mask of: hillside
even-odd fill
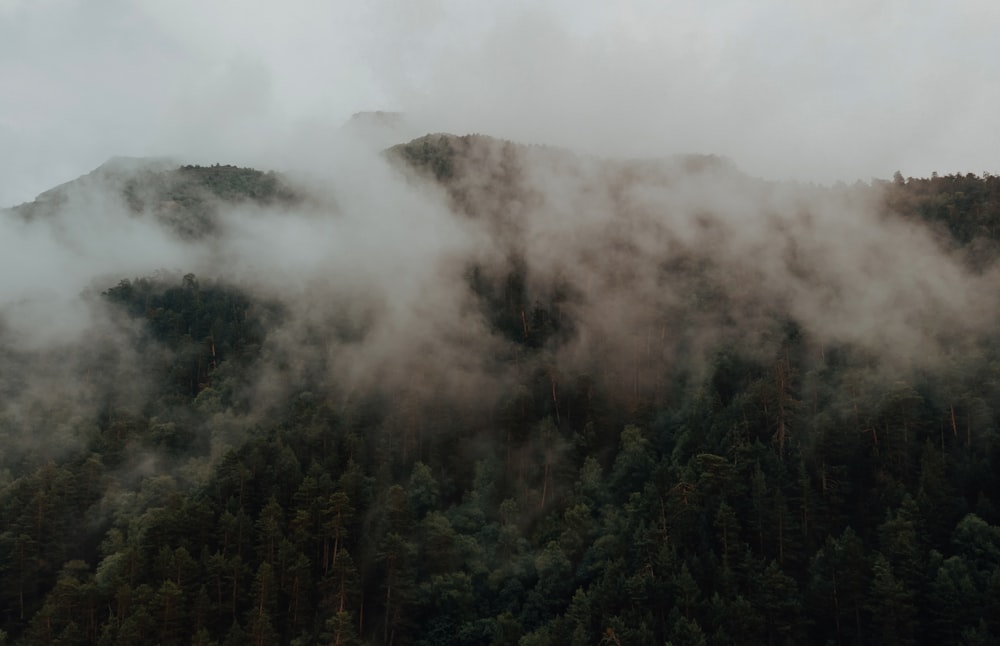
[[[81,201],[111,198],[112,204],[102,205],[106,208],[117,208],[119,198],[132,215],[147,213],[173,233],[184,239],[197,239],[215,232],[218,226],[217,212],[220,205],[250,203],[266,206],[291,206],[301,202],[301,197],[285,180],[274,173],[228,165],[199,166],[193,165],[180,166],[167,160],[128,158],[113,158],[87,175],[44,192],[33,201],[9,209],[14,215],[26,219],[51,217],[72,203],[78,209]]]
[[[8,643],[123,644],[988,644],[1000,639],[1000,274],[1000,178],[952,174],[828,187],[764,181],[713,155],[618,161],[476,135],[431,134],[362,159],[320,189],[277,173],[225,165],[204,167],[149,160],[116,160],[0,215],[1,231],[66,260],[51,271],[72,289],[20,289],[4,282],[0,310],[0,628]]]

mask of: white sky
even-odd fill
[[[431,129],[492,134],[610,154],[650,155],[692,152],[726,154],[746,171],[769,178],[827,182],[930,173],[1000,171],[1000,36],[1000,3],[990,0],[843,0],[658,0],[548,0],[77,0],[0,0],[0,205],[16,204],[88,171],[114,155],[170,155],[186,161],[250,163],[278,167],[301,146],[318,146],[356,110],[399,109]]]

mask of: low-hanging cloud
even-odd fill
[[[837,188],[757,179],[793,177],[826,181],[950,167],[990,167],[996,144],[980,127],[997,85],[983,64],[993,49],[970,1],[933,18],[962,43],[961,54],[917,47],[932,23],[889,2],[819,9],[784,3],[727,3],[724,8],[572,5],[477,7],[432,1],[405,20],[388,1],[352,8],[305,2],[274,20],[241,8],[241,20],[227,21],[235,6],[196,7],[205,20],[188,33],[195,6],[108,2],[92,15],[82,2],[64,2],[4,5],[2,37],[16,26],[26,35],[0,45],[31,52],[21,63],[0,56],[21,97],[0,108],[0,136],[8,160],[0,174],[0,201],[20,202],[117,154],[174,155],[181,163],[237,163],[281,171],[307,199],[297,204],[219,204],[217,232],[200,240],[182,240],[147,212],[134,214],[121,196],[122,167],[99,172],[65,189],[62,201],[28,222],[6,213],[0,216],[0,316],[5,347],[46,356],[45,362],[24,361],[23,384],[4,410],[15,417],[51,391],[59,347],[88,367],[87,342],[123,346],[135,329],[106,310],[96,294],[120,281],[166,269],[222,281],[285,307],[282,325],[268,336],[254,386],[260,408],[282,402],[321,370],[330,398],[381,388],[414,400],[445,395],[484,410],[533,369],[547,372],[555,399],[558,382],[586,374],[625,396],[655,391],[669,372],[702,365],[725,344],[771,353],[779,342],[775,321],[786,318],[800,324],[811,343],[860,347],[898,373],[943,363],[989,338],[998,309],[993,265],[974,271],[930,229],[886,211],[885,185],[862,183]],[[355,110],[368,107],[403,109],[393,134],[403,140],[427,131],[482,132],[542,146],[519,146],[488,138],[451,139],[455,168],[442,184],[380,152],[382,135],[341,126]],[[81,49],[71,60],[52,42],[37,50],[28,38],[54,25]],[[538,341],[534,311],[559,318],[560,333]],[[110,26],[130,33],[124,44],[86,45]],[[513,336],[490,317],[498,302],[521,330]],[[507,293],[512,266],[523,274],[523,303]],[[139,374],[137,358],[124,353],[114,359],[120,374]],[[882,45],[885,24],[904,36],[896,50]],[[471,289],[471,270],[478,270],[487,297]],[[92,391],[69,396],[83,411]],[[677,151],[725,155],[673,159]],[[123,90],[117,80],[134,77],[137,84]],[[84,17],[79,34],[68,27]]]
[[[54,0],[28,3],[6,1],[0,14],[0,75],[4,78],[5,100],[0,108],[0,141],[4,152],[0,178],[0,205],[26,201],[49,186],[85,172],[113,155],[181,156],[188,160],[264,165],[288,139],[304,129],[323,132],[361,109],[403,110],[431,130],[480,131],[520,140],[556,144],[603,154],[654,155],[685,152],[726,154],[753,175],[827,182],[886,177],[899,168],[905,175],[928,175],[932,170],[979,172],[996,168],[997,137],[984,127],[998,98],[996,6],[977,0],[948,3],[849,2],[825,5],[784,1],[703,3],[643,1],[622,6],[593,2],[497,3],[452,1],[333,3],[305,0],[282,6],[264,2],[224,3]]]

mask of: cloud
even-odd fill
[[[502,3],[448,1],[347,3],[301,0],[281,5],[262,1],[205,3],[54,0],[28,3],[6,1],[0,13],[0,69],[7,99],[0,108],[0,140],[5,145],[0,177],[0,204],[14,204],[86,171],[112,155],[201,154],[232,162],[279,143],[304,125],[339,124],[359,109],[398,109],[419,116],[431,126],[488,133],[609,153],[652,155],[689,152],[726,154],[754,175],[828,182],[889,175],[898,168],[909,176],[956,170],[996,170],[997,135],[986,126],[1000,93],[996,32],[1000,11],[991,3],[971,0],[949,3],[852,2],[821,5],[786,1],[701,3],[643,1],[621,5],[593,2]]]
[[[94,323],[89,308],[80,298],[83,293],[96,288],[105,290],[121,279],[162,269],[180,268],[194,260],[195,252],[168,236],[149,219],[129,217],[122,196],[96,179],[68,189],[66,207],[57,209],[49,216],[26,222],[7,213],[0,214],[0,318],[9,332],[17,336],[21,349],[34,349],[77,342]]]
[[[725,153],[751,175],[825,180],[929,171],[941,160],[981,171],[998,149],[984,117],[997,73],[984,63],[995,48],[973,1],[924,15],[892,2],[815,7],[785,2],[599,4],[375,3],[181,3],[62,2],[5,5],[0,31],[0,69],[10,77],[15,100],[0,106],[0,141],[9,146],[0,178],[0,197],[19,202],[116,154],[171,155],[186,162],[231,162],[289,171],[318,198],[304,207],[279,209],[238,207],[223,213],[223,237],[184,245],[147,219],[130,217],[115,192],[85,183],[55,218],[30,224],[0,220],[0,314],[28,349],[82,337],[97,324],[80,293],[164,268],[220,277],[286,303],[293,314],[269,351],[308,362],[302,339],[341,317],[370,326],[363,339],[334,343],[324,360],[343,385],[451,383],[501,378],[493,360],[511,349],[467,287],[465,271],[475,262],[499,291],[511,258],[524,263],[529,309],[565,287],[564,314],[574,322],[564,345],[545,358],[575,371],[596,356],[627,363],[658,345],[657,361],[704,354],[721,342],[763,343],[775,312],[788,312],[822,342],[859,344],[903,364],[925,352],[932,361],[950,339],[981,334],[997,304],[985,298],[992,274],[973,276],[925,231],[883,216],[878,188],[831,189],[753,181],[726,166],[695,174],[671,165],[628,173],[592,158],[533,148],[506,159],[500,143],[469,147],[467,169],[454,186],[506,223],[457,215],[442,189],[400,174],[342,125],[357,108],[399,108],[420,128],[489,133],[604,156],[664,158],[675,152]],[[702,273],[677,273],[684,262],[710,264]],[[710,307],[695,301],[713,290],[722,297]],[[958,324],[941,314],[959,311]]]
[[[884,2],[866,10],[853,2],[840,9],[814,9],[800,3],[729,3],[705,8],[688,3],[648,3],[630,11],[611,9],[601,12],[601,29],[582,32],[561,14],[541,8],[502,14],[487,35],[470,42],[460,36],[430,67],[429,80],[409,89],[426,103],[426,114],[447,114],[468,129],[477,120],[498,128],[507,136],[532,141],[541,140],[593,150],[649,155],[683,151],[726,154],[754,174],[826,181],[887,176],[895,166],[911,173],[928,173],[939,164],[995,165],[994,145],[968,135],[944,142],[938,133],[955,134],[955,125],[980,116],[997,84],[997,73],[982,63],[996,57],[996,42],[975,23],[978,6],[971,2],[924,14]]]

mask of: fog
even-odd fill
[[[221,280],[261,298],[282,303],[290,314],[266,351],[305,366],[317,352],[327,353],[332,385],[346,389],[441,384],[504,378],[495,362],[514,342],[492,327],[486,307],[469,287],[468,270],[478,266],[487,285],[501,293],[512,266],[521,266],[525,282],[523,319],[537,306],[547,307],[556,292],[565,294],[556,306],[569,336],[550,341],[546,360],[569,372],[601,372],[600,360],[623,366],[652,362],[653,373],[680,360],[701,363],[726,342],[766,348],[783,316],[792,318],[817,344],[848,344],[864,348],[898,370],[930,366],[988,333],[998,305],[994,296],[995,270],[973,271],[928,228],[886,212],[882,184],[834,188],[758,181],[721,159],[699,167],[680,161],[624,163],[551,148],[521,146],[489,138],[453,139],[456,171],[444,186],[342,131],[317,168],[299,176],[297,187],[314,197],[296,206],[221,205],[218,230],[203,239],[183,240],[149,212],[137,216],[126,208],[117,176],[100,170],[65,188],[52,213],[25,221],[10,214],[3,219],[2,315],[6,336],[19,350],[48,350],[86,343],[107,326],[97,294],[122,280],[167,271]],[[363,339],[315,348],[303,338],[345,316],[364,328]],[[264,392],[284,388],[261,379]]]
[[[811,10],[792,3],[638,4],[627,10],[566,3],[493,7],[451,2],[377,3],[215,4],[54,1],[0,4],[0,63],[12,99],[0,107],[0,202],[11,205],[96,168],[114,155],[167,156],[179,163],[234,163],[281,171],[308,199],[294,206],[220,205],[218,233],[198,240],[182,240],[148,213],[135,214],[124,204],[121,179],[141,168],[106,167],[66,187],[43,218],[0,213],[0,317],[4,346],[22,362],[8,374],[4,415],[21,420],[33,401],[75,407],[80,416],[93,415],[97,399],[85,380],[99,358],[131,384],[120,405],[143,398],[142,358],[120,351],[110,360],[93,348],[125,347],[137,328],[104,306],[99,294],[119,281],[165,271],[217,280],[282,305],[287,315],[265,344],[254,386],[259,410],[284,401],[319,364],[332,400],[376,388],[416,398],[444,393],[457,402],[487,409],[529,369],[544,368],[555,382],[584,374],[633,397],[657,390],[670,370],[704,370],[714,352],[729,344],[767,355],[780,344],[779,321],[793,319],[817,349],[842,343],[871,353],[889,376],[944,364],[986,340],[998,312],[995,268],[975,272],[935,232],[887,212],[881,176],[995,168],[996,134],[983,127],[998,84],[986,62],[997,53],[986,27],[993,5],[957,2],[944,14],[888,2]],[[501,296],[513,262],[524,271],[526,305],[519,313],[527,338],[532,304],[558,311],[565,330],[529,359],[496,326],[468,278],[478,268],[487,290]],[[510,138],[454,140],[455,173],[443,184],[381,152],[385,146],[436,130]],[[357,127],[349,115],[366,108],[401,110],[403,117],[386,127]],[[314,343],[315,332],[345,319],[364,330],[360,338]],[[80,388],[57,386],[60,375],[84,380]],[[722,155],[714,158],[675,158],[685,152]]]
[[[521,141],[550,143],[603,154],[649,155],[711,153],[729,156],[752,175],[827,183],[939,172],[996,170],[998,134],[986,127],[998,98],[997,6],[980,0],[948,3],[852,2],[819,5],[778,0],[711,3],[639,1],[620,7],[597,2],[494,3],[435,0],[357,3],[302,0],[282,5],[258,1],[217,3],[105,0],[0,1],[0,74],[5,88],[0,112],[0,205],[20,203],[55,184],[84,174],[113,155],[176,156],[191,162],[228,162],[280,168],[298,153],[289,143],[321,139],[359,110],[399,110],[433,130],[484,132]]]

